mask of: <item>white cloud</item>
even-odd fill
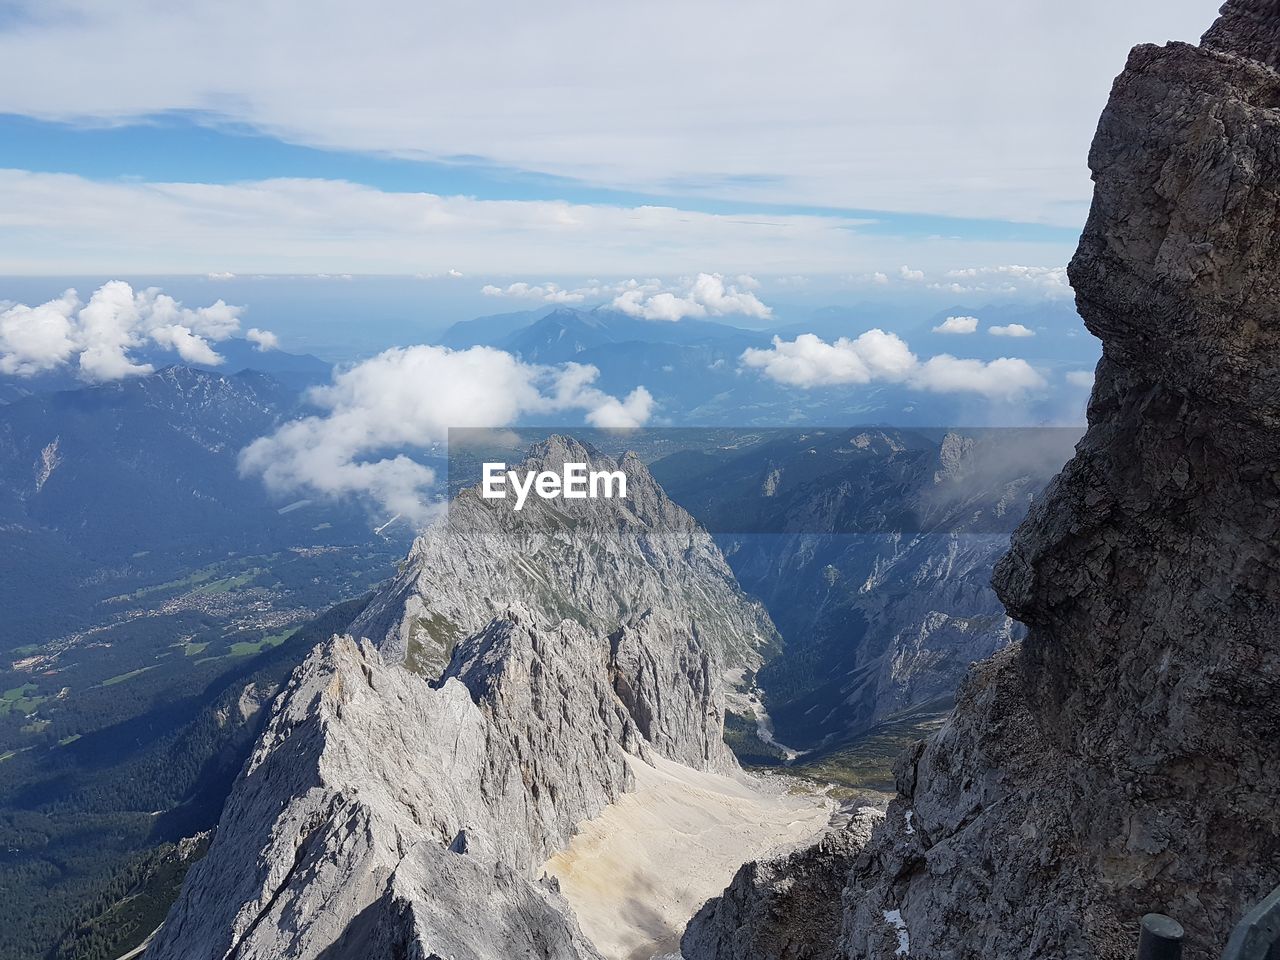
[[[309,0],[277,0],[266,17],[261,2],[230,0],[214,5],[157,6],[152,0],[49,0],[29,16],[13,16],[0,37],[0,111],[55,118],[117,120],[185,111],[251,125],[289,141],[323,147],[427,158],[482,157],[488,163],[625,188],[701,193],[722,198],[1045,221],[1078,226],[1090,195],[1084,157],[1110,83],[1134,42],[1198,38],[1213,14],[1200,0],[1084,0],[1070,8],[1030,4],[1012,19],[1003,0],[874,5],[822,0],[743,6],[730,0],[633,4],[427,4],[405,0],[325,5],[323,17]],[[619,51],[619,37],[663,37],[643,48],[643,69]],[[119,58],[102,70],[103,50],[147,52]],[[47,74],[57,64],[56,82],[30,82]]]
[[[872,282],[878,285],[887,285],[889,281],[888,275],[880,271],[877,271],[872,274]]]
[[[245,339],[255,344],[255,350],[262,352],[279,349],[279,339],[277,335],[269,331],[259,329],[255,327],[248,330],[245,335]]]
[[[1006,325],[993,325],[988,328],[988,334],[995,336],[1018,338],[1025,338],[1035,336],[1035,331],[1019,323],[1013,323]]]
[[[599,428],[622,429],[639,427],[648,421],[652,413],[654,402],[653,397],[645,387],[639,386],[621,401],[611,397],[605,400],[587,414],[586,418],[589,423]]]
[[[947,316],[943,322],[933,328],[933,332],[945,334],[966,335],[976,332],[979,322],[978,318],[970,316]]]
[[[1087,389],[1091,389],[1094,383],[1095,375],[1093,370],[1076,370],[1074,371],[1068,371],[1065,375],[1065,379],[1070,385]]]
[[[921,362],[899,336],[874,328],[855,339],[840,338],[831,344],[812,334],[803,334],[788,342],[776,336],[770,349],[747,349],[740,358],[744,366],[760,370],[767,377],[781,383],[808,389],[821,386],[865,384],[875,382],[897,383],[932,392],[971,392],[995,399],[1011,399],[1046,385],[1044,378],[1023,359],[1002,358],[988,362],[957,358],[943,353]]]
[[[224,362],[224,358],[213,350],[209,342],[194,333],[186,326],[176,324],[171,326],[158,327],[152,330],[151,337],[158,345],[178,353],[179,357],[186,362],[216,366]]]
[[[700,273],[680,290],[655,292],[651,284],[634,284],[614,298],[611,304],[613,308],[629,315],[651,320],[676,321],[689,317],[700,318],[710,316],[740,315],[767,320],[773,313],[750,289],[742,289],[735,283],[726,284],[721,274]]]
[[[923,271],[911,268],[906,265],[902,265],[899,269],[899,275],[903,280],[911,282],[920,282],[924,280],[925,276]]]
[[[109,281],[95,291],[86,304],[80,301],[75,290],[69,290],[60,298],[34,307],[12,303],[0,304],[0,373],[29,376],[75,364],[79,378],[93,382],[114,380],[153,372],[152,365],[135,361],[129,354],[149,341],[160,348],[175,352],[183,361],[217,366],[223,359],[210,344],[225,340],[238,332],[241,309],[219,300],[207,307],[188,308],[155,287],[136,292],[124,281]]]
[[[207,274],[211,264],[244,274],[337,275],[366,274],[445,275],[449,264],[468,275],[564,276],[569,266],[575,275],[689,275],[712,263],[725,275],[841,274],[860,261],[868,267],[920,245],[918,240],[865,234],[866,218],[769,213],[713,214],[662,206],[629,207],[549,201],[488,200],[380,190],[342,181],[283,179],[228,184],[101,182],[72,175],[0,170],[0,201],[4,232],[0,253],[12,274],[147,272],[157,274]],[[965,245],[965,257],[982,252],[1001,257],[1023,254],[1024,245]],[[931,250],[939,265],[968,261],[952,250]],[[726,281],[744,294],[752,291],[738,281]]]
[[[241,473],[260,476],[270,490],[333,497],[357,494],[372,498],[387,509],[420,522],[431,510],[429,499],[436,480],[434,471],[406,454],[446,441],[449,427],[502,427],[525,415],[581,411],[588,422],[600,427],[632,427],[646,422],[652,410],[653,399],[642,386],[620,401],[593,386],[599,372],[592,366],[570,363],[555,367],[525,364],[507,353],[484,346],[457,351],[424,345],[391,349],[334,375],[332,384],[312,391],[309,398],[326,413],[291,421],[271,435],[257,439],[240,453]]]
[[[932,288],[958,294],[971,294],[975,293],[1011,295],[1035,294],[1049,299],[1069,297],[1072,293],[1065,266],[1052,267],[1015,265],[954,269],[945,272],[944,279],[930,284]]]
[[[526,282],[515,282],[504,288],[490,284],[483,287],[481,292],[486,296],[531,299],[543,302],[564,304],[571,303],[581,303],[586,297],[586,291],[578,290],[566,290],[551,282],[543,284],[530,284]]]
[[[918,362],[905,342],[895,334],[873,329],[852,340],[843,337],[830,344],[813,334],[801,334],[792,341],[785,341],[775,335],[771,349],[748,348],[740,358],[745,366],[760,369],[771,379],[784,384],[806,387],[833,384],[863,384],[878,380],[897,382],[904,380]]]
[[[771,317],[771,310],[752,292],[760,287],[759,281],[747,274],[739,275],[729,284],[721,274],[699,273],[693,278],[670,284],[656,278],[643,280],[632,279],[615,283],[590,282],[585,286],[567,289],[552,282],[534,284],[522,281],[512,283],[504,287],[489,284],[480,289],[485,296],[527,299],[556,304],[580,304],[586,302],[607,302],[610,307],[632,316],[650,320],[676,321],[689,317],[725,316],[735,314],[763,318]]]
[[[77,328],[74,315],[80,304],[73,290],[69,290],[59,299],[33,307],[20,304],[0,303],[0,374],[28,376],[54,369],[68,362],[77,349]]]
[[[973,392],[992,399],[1013,399],[1027,392],[1045,387],[1047,381],[1029,364],[1021,358],[1000,358],[987,362],[971,359],[961,359],[945,354],[929,358],[913,376],[911,382],[915,385],[934,392]]]

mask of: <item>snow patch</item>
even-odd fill
[[[896,931],[898,945],[894,956],[909,956],[910,946],[909,932],[899,909],[883,911],[884,920]]]

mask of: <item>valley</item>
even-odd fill
[[[305,397],[262,376],[169,368],[131,384],[60,394],[33,393],[0,408],[0,440],[12,453],[0,504],[8,512],[13,616],[0,683],[0,826],[11,841],[0,874],[15,914],[31,912],[5,945],[19,959],[112,960],[150,935],[189,867],[198,860],[277,691],[315,644],[336,630],[384,638],[383,647],[429,681],[447,670],[454,645],[517,605],[534,603],[595,631],[683,597],[705,643],[713,639],[726,668],[724,741],[761,786],[662,777],[622,802],[666,829],[694,795],[706,799],[703,829],[725,838],[711,868],[690,871],[674,856],[637,860],[610,804],[599,827],[567,849],[566,891],[602,931],[624,887],[599,900],[585,864],[634,861],[630,890],[672,888],[655,916],[639,910],[633,928],[610,949],[626,957],[678,939],[680,921],[727,882],[740,862],[810,838],[860,808],[883,808],[892,793],[894,760],[911,741],[935,729],[966,666],[1015,636],[985,583],[1012,527],[1075,442],[1073,431],[738,427],[652,428],[622,434],[574,427],[588,461],[609,450],[641,483],[624,501],[642,504],[652,526],[647,556],[699,544],[675,565],[697,573],[640,578],[626,538],[581,519],[529,496],[519,527],[495,527],[464,498],[449,511],[449,537],[426,536],[405,556],[407,528],[352,502],[273,498],[234,471],[236,450],[272,425],[306,412]],[[531,426],[497,434],[458,432],[446,469],[454,497],[479,480],[484,460],[518,463],[555,431]],[[560,311],[517,324],[514,343],[535,357],[565,345],[545,330],[580,323],[624,356],[644,328]],[[731,334],[708,323],[674,332],[678,349]],[[568,455],[553,442],[534,467],[559,471]],[[107,432],[132,453],[103,472],[97,465],[120,455],[99,442]],[[692,840],[658,831],[643,842],[676,850]],[[62,583],[68,604],[31,602]],[[780,801],[810,813],[784,816]]]

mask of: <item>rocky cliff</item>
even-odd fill
[[[1089,158],[1097,192],[1070,274],[1081,315],[1105,347],[1089,409],[1089,429],[1069,464],[1029,514],[996,572],[995,585],[1010,613],[1030,628],[1026,640],[975,669],[948,724],[899,765],[899,796],[847,877],[840,944],[846,957],[1129,958],[1134,954],[1138,917],[1149,910],[1170,913],[1187,927],[1190,956],[1217,956],[1239,916],[1280,880],[1280,771],[1274,751],[1280,729],[1280,646],[1274,635],[1280,608],[1280,228],[1280,2],[1235,0],[1198,46],[1136,47],[1114,87]],[[689,953],[693,960],[734,955],[711,950]],[[796,955],[759,950],[759,958]]]
[[[842,956],[838,941],[843,920],[842,895],[851,864],[885,815],[879,809],[864,807],[857,811],[843,828],[833,831],[812,846],[793,850],[775,859],[749,862],[739,869],[722,896],[712,899],[692,918],[681,941],[681,954],[688,958],[710,957],[726,960],[838,960]]]
[[[554,882],[540,878],[541,866],[586,821],[633,786],[632,764],[657,756],[703,771],[736,767],[723,741],[723,658],[770,639],[770,622],[738,592],[713,544],[653,483],[640,478],[612,521],[532,509],[521,532],[475,497],[464,498],[463,509],[484,511],[475,528],[462,526],[429,531],[415,548],[415,568],[379,599],[383,612],[410,606],[415,618],[447,616],[455,635],[438,675],[426,679],[366,641],[340,636],[319,647],[293,676],[233,791],[207,858],[194,868],[147,958],[278,960],[404,957],[480,960],[597,958]],[[627,570],[643,556],[651,566],[630,595],[619,577],[608,608],[584,584],[600,584],[606,562]],[[552,457],[602,462],[596,453],[555,438],[534,452],[536,465]],[[517,598],[508,576],[525,585],[526,598]],[[714,605],[719,619],[704,620]]]

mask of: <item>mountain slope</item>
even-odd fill
[[[970,665],[1009,643],[1017,633],[988,583],[996,561],[1007,549],[1009,533],[1069,452],[1079,432],[1063,429],[942,431],[808,429],[774,432],[768,440],[741,451],[736,443],[712,453],[678,454],[652,465],[668,490],[712,530],[741,584],[764,603],[786,642],[786,654],[761,669],[759,680],[778,738],[796,748],[812,748],[843,740],[904,709],[950,698]]]
[[[152,375],[117,383],[25,398],[0,407],[0,599],[16,633],[43,639],[51,616],[48,592],[62,593],[72,607],[120,593],[149,576],[154,582],[234,552],[243,554],[320,543],[368,541],[370,529],[363,508],[333,503],[285,512],[257,480],[240,477],[237,452],[299,409],[296,391],[263,374],[246,372],[229,377],[187,367],[169,367]]]
[[[461,497],[460,516],[423,534],[414,550],[412,569],[379,598],[380,620],[394,625],[382,647],[340,636],[316,649],[278,700],[265,732],[235,787],[208,857],[191,871],[177,905],[147,955],[151,958],[317,958],[433,956],[470,960],[599,957],[554,886],[538,879],[545,861],[568,842],[575,829],[635,786],[634,765],[664,759],[701,772],[737,769],[723,739],[725,656],[749,657],[772,633],[766,616],[739,593],[709,537],[663,495],[637,462],[621,461],[633,480],[627,502],[590,501],[599,511],[536,509],[502,515],[472,492]],[[533,450],[526,468],[583,458],[600,467],[610,461],[570,441],[555,437]],[[423,618],[438,624],[434,636],[416,633]],[[394,661],[406,649],[417,673]]]

